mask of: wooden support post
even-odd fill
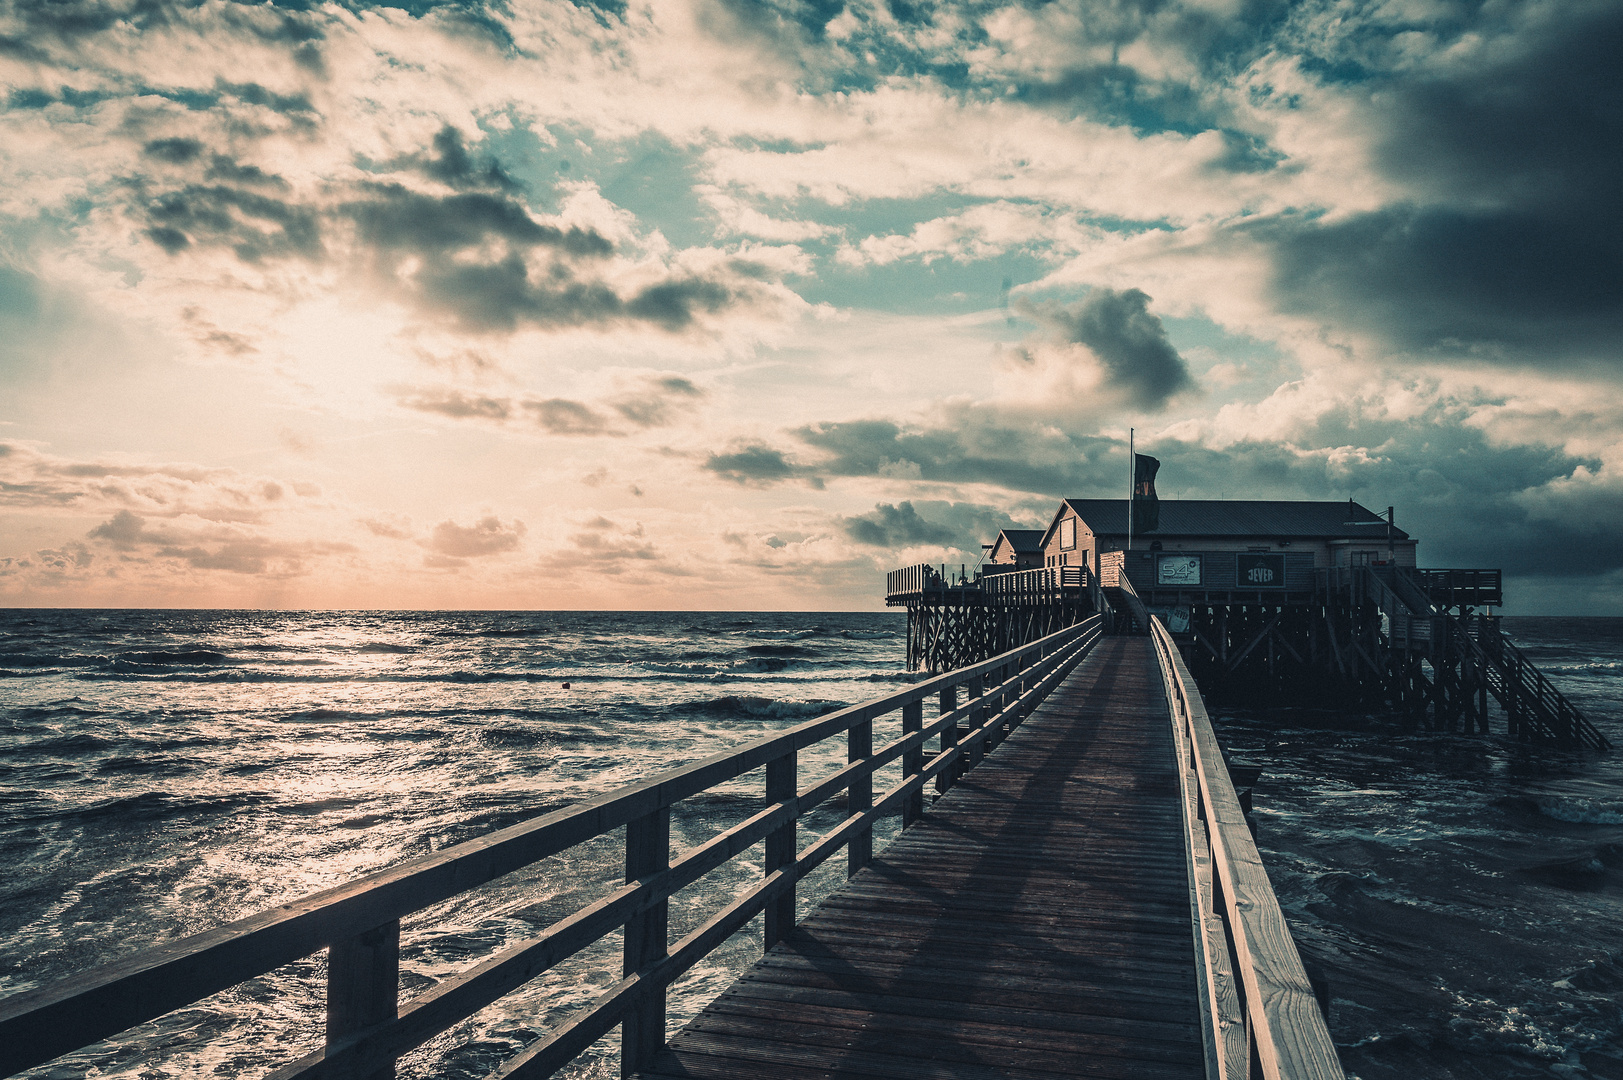
[[[765,796],[769,805],[792,800],[797,796],[797,753],[791,751],[783,756],[768,762],[766,768]],[[791,932],[795,924],[795,889],[792,885],[765,907],[764,949],[769,950]],[[769,875],[796,860],[796,822],[791,820],[766,836],[764,874]]]
[[[957,707],[957,686],[949,686],[939,692],[939,715],[949,713]],[[954,724],[941,731],[939,752],[945,753],[957,744],[960,733],[958,725]],[[948,767],[936,775],[936,791],[942,794],[950,788],[955,777],[955,768]]]
[[[625,1013],[621,1025],[621,1073],[627,1078],[650,1067],[665,1042],[666,992],[663,987],[650,993]],[[629,883],[669,868],[670,851],[670,812],[668,807],[629,822],[625,830],[625,881]],[[668,900],[662,900],[643,913],[633,916],[625,923],[622,974],[628,976],[645,969],[668,956]]]
[[[399,957],[400,921],[394,920],[354,937],[331,945],[328,950],[326,1021],[326,1042],[329,1047],[346,1036],[375,1024],[398,1017]],[[394,1080],[395,1069],[392,1063],[369,1074],[366,1080]]]
[[[966,751],[966,757],[960,775],[984,759],[987,743],[983,740]],[[985,675],[975,675],[969,681],[968,696],[972,704],[978,702],[985,694]],[[983,724],[987,717],[987,710],[983,701],[970,714],[968,729],[975,730]]]
[[[902,806],[902,824],[904,829],[919,821],[923,815],[923,790],[922,785],[904,799]],[[902,731],[904,735],[922,731],[923,701],[915,701],[902,706]],[[923,769],[924,753],[922,745],[916,748],[904,751],[902,758],[902,769],[905,777],[916,775]]]
[[[848,764],[867,760],[873,754],[873,722],[869,720],[853,725],[848,731]],[[854,876],[872,859],[873,835],[871,826],[850,839],[848,846],[848,878]],[[859,779],[853,780],[848,790],[847,816],[855,816],[873,808],[873,779],[871,773]]]

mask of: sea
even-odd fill
[[[345,612],[0,610],[0,996],[33,988],[571,804],[905,685],[905,626],[899,613]],[[1253,797],[1258,843],[1304,957],[1328,987],[1331,1029],[1349,1076],[1361,1078],[1623,1077],[1623,619],[1505,619],[1512,637],[1620,749],[1607,754],[1522,745],[1502,738],[1413,731],[1382,714],[1211,703],[1221,739],[1233,753],[1263,766]],[[319,953],[24,1075],[41,1078],[259,1076],[320,1046],[325,959]],[[403,924],[401,966],[406,1000],[588,903],[621,880],[623,842],[612,834],[428,909]],[[479,1078],[614,984],[620,974],[617,936],[581,954],[402,1059],[400,1077]],[[690,848],[764,804],[759,773],[679,804],[673,814],[673,848]],[[758,920],[696,967],[669,998],[673,1031],[759,956]],[[759,879],[758,851],[727,864],[673,900],[672,931],[683,933]],[[558,1075],[574,1078],[618,1077],[617,1044],[604,1039]],[[832,864],[799,891],[804,912],[844,877]],[[803,776],[843,761],[843,739],[802,759]],[[839,820],[833,807],[805,823],[801,838]]]

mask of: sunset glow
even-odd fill
[[[878,607],[883,570],[919,561],[974,564],[999,528],[1044,526],[1060,497],[1123,497],[1128,427],[1161,462],[1161,498],[1347,498],[1395,511],[1428,565],[1504,567],[1512,612],[1623,612],[1623,400],[1620,395],[1618,4],[1580,1],[1498,5],[1190,0],[1160,4],[744,0],[371,4],[3,0],[0,35],[0,606],[431,608],[849,609]]]

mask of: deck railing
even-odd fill
[[[984,573],[972,581],[962,571],[957,578],[931,564],[918,564],[888,572],[886,579],[887,602],[903,601],[941,590],[952,589],[998,604],[1034,602],[1052,602],[1060,590],[1082,590],[1088,585],[1087,568],[1079,565]]]
[[[1059,591],[1084,589],[1087,584],[1086,568],[1078,565],[1032,569],[981,577],[979,584],[983,596],[995,603],[1004,604],[1028,602],[1037,603],[1051,603]]]
[[[1245,819],[1199,692],[1165,626],[1156,618],[1149,622],[1171,708],[1184,800],[1185,836],[1191,870],[1191,901],[1197,917],[1196,938],[1197,966],[1200,970],[1209,1080],[1345,1080],[1334,1045]]]
[[[622,927],[624,977],[589,1005],[498,1069],[495,1077],[546,1077],[617,1026],[622,1028],[622,1070],[645,1068],[665,1041],[665,989],[693,965],[764,911],[767,948],[793,928],[796,882],[843,848],[852,874],[871,858],[873,829],[880,816],[900,811],[904,827],[922,815],[925,784],[944,788],[1026,717],[1100,637],[1102,620],[1095,617],[1027,645],[518,825],[43,987],[0,998],[0,1075],[9,1075],[53,1060],[321,950],[329,950],[325,1047],[271,1074],[277,1080],[392,1076],[394,1060]],[[400,918],[623,827],[626,883],[528,939],[508,947],[401,1006],[398,1000]],[[670,861],[671,806],[764,767],[765,808]],[[671,896],[764,840],[764,878],[678,942],[670,943],[666,916]],[[844,734],[847,765],[804,786],[797,767],[799,751]],[[843,791],[847,795],[844,820],[804,849],[797,844],[796,821]],[[875,798],[876,770],[898,761],[902,780]],[[875,749],[875,722],[895,714],[896,733]],[[925,722],[924,703],[935,696],[940,714]]]

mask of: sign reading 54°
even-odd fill
[[[1202,559],[1200,555],[1187,555],[1167,554],[1159,556],[1156,564],[1158,585],[1182,586],[1199,586],[1202,582]]]

